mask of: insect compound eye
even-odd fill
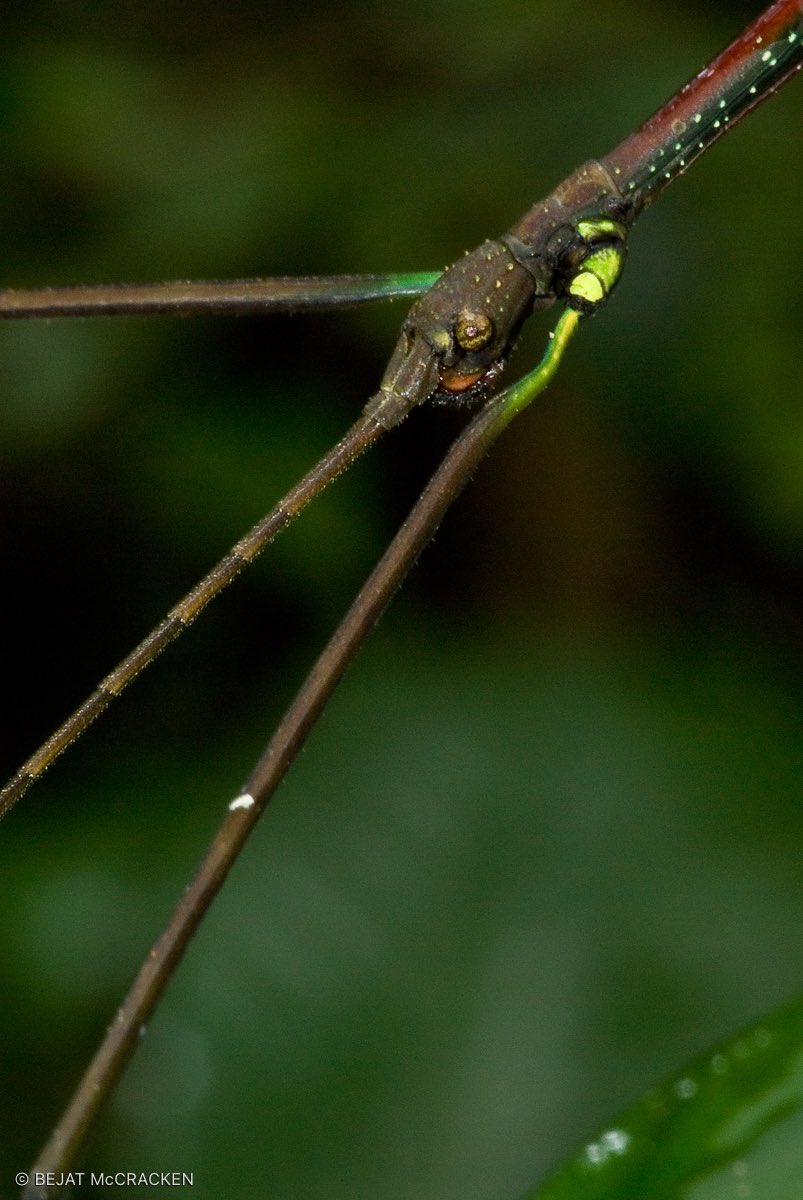
[[[494,332],[493,322],[487,314],[465,310],[458,315],[455,324],[455,339],[460,348],[466,351],[475,351],[480,350],[487,346],[493,338]]]

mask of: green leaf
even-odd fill
[[[649,1093],[599,1134],[530,1196],[532,1200],[741,1200],[798,1200],[803,1193],[803,997],[772,1014],[723,1045],[699,1057],[661,1087]]]

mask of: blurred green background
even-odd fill
[[[512,1200],[618,1109],[690,1055],[803,987],[801,774],[803,415],[800,392],[802,88],[798,80],[712,151],[639,222],[616,301],[581,334],[551,391],[496,447],[347,678],[193,944],[82,1165],[95,1170],[192,1170],[198,1200],[246,1192],[265,1199]],[[582,160],[608,151],[756,14],[755,2],[681,3],[413,0],[405,5],[26,2],[4,5],[0,103],[2,278],[6,285],[437,268],[503,228]],[[377,383],[404,311],[404,302],[370,311],[281,319],[153,319],[9,324],[0,330],[2,557],[3,763],[6,775],[354,417]],[[0,828],[0,1196],[33,1158],[142,958],[284,705],[465,414],[437,407],[418,412],[296,524],[40,784]],[[543,317],[522,340],[515,368],[535,362],[549,325]]]

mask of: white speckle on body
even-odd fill
[[[228,807],[230,811],[234,811],[238,809],[249,809],[254,805],[255,801],[253,796],[248,793],[243,793],[230,802]]]
[[[589,1143],[586,1147],[585,1154],[588,1162],[596,1166],[602,1166],[611,1156],[621,1156],[627,1151],[630,1140],[629,1135],[621,1129],[611,1129],[604,1132],[596,1142]]]
[[[697,1092],[697,1083],[690,1077],[684,1077],[676,1081],[674,1088],[674,1092],[679,1099],[684,1100],[693,1098]]]

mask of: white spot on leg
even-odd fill
[[[623,1156],[629,1147],[630,1137],[625,1131],[617,1129],[611,1129],[604,1132],[598,1141],[590,1143],[585,1148],[586,1161],[592,1166],[604,1166],[612,1156]]]
[[[255,801],[253,796],[248,793],[242,793],[228,804],[229,811],[234,811],[238,809],[249,809],[254,805]]]

